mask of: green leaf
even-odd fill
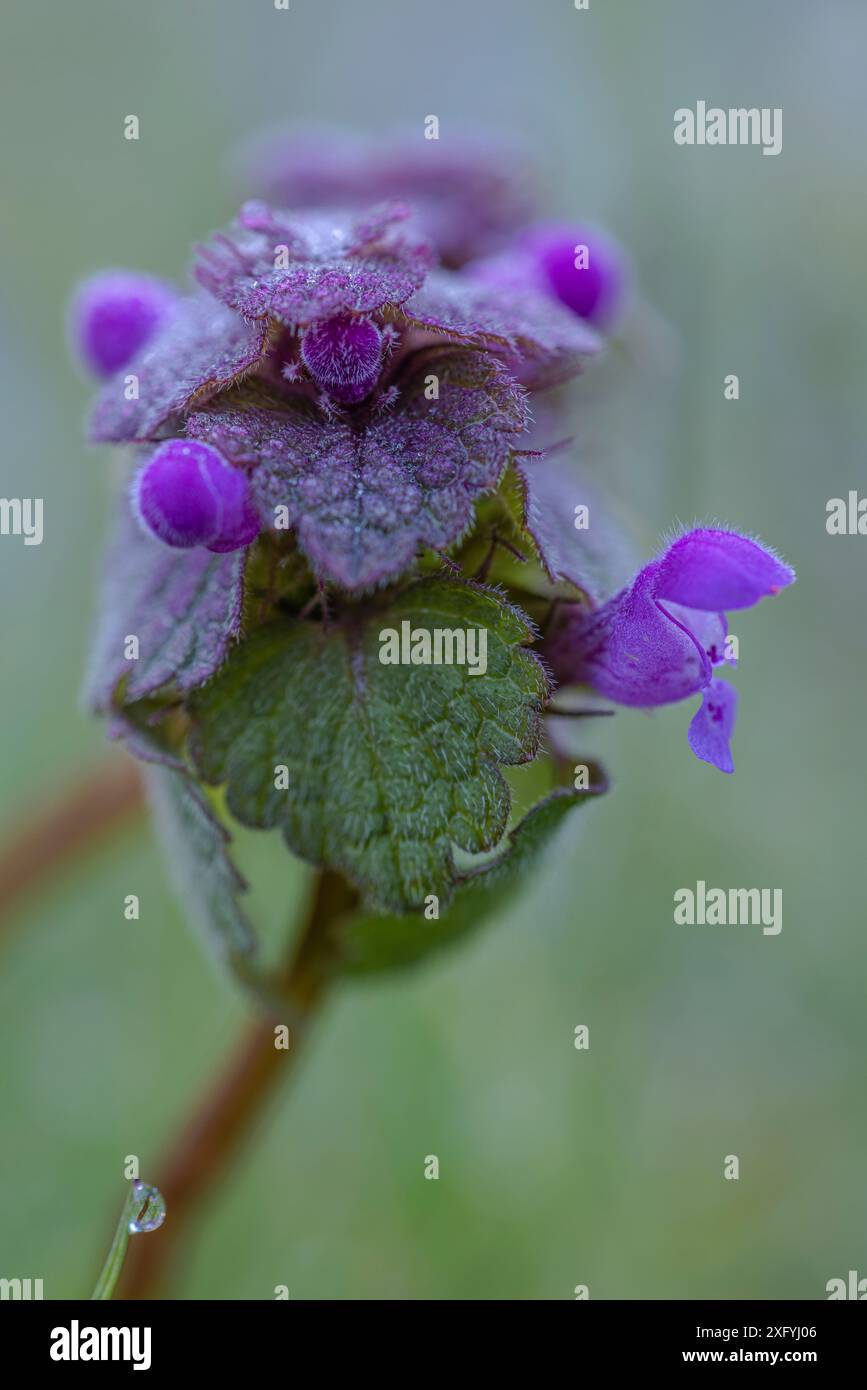
[[[154,814],[154,822],[163,845],[175,886],[183,906],[203,936],[211,954],[219,965],[237,974],[238,964],[250,956],[256,945],[253,931],[239,904],[239,898],[247,889],[247,884],[232,862],[229,853],[230,835],[214,814],[204,793],[186,772],[151,762],[143,770]]]
[[[534,758],[540,742],[540,707],[548,692],[542,665],[521,645],[534,637],[527,618],[492,590],[452,580],[432,579],[414,584],[395,597],[352,610],[343,623],[327,627],[291,619],[260,629],[236,650],[216,677],[191,699],[191,753],[206,782],[227,785],[228,808],[241,823],[266,828],[281,826],[289,847],[305,859],[342,871],[375,904],[396,911],[410,911],[432,893],[446,901],[456,876],[453,845],[471,853],[493,849],[507,828],[511,794],[498,766],[520,764]],[[486,631],[486,674],[472,675],[468,664],[382,664],[381,635],[386,628],[400,632],[402,622],[414,631],[477,629]],[[288,770],[288,787],[279,786],[281,765]]]
[[[401,968],[420,962],[435,951],[458,942],[485,924],[507,903],[512,903],[551,845],[551,840],[572,810],[590,799],[590,794],[557,791],[535,807],[511,833],[506,846],[491,863],[464,876],[458,882],[450,908],[438,919],[429,920],[419,913],[411,915],[355,915],[338,927],[336,948],[337,970],[344,974],[361,975]]]

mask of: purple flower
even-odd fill
[[[223,553],[247,547],[258,534],[261,525],[250,498],[249,485],[243,471],[233,467],[214,447],[195,441],[171,440],[159,445],[134,478],[132,494],[133,508],[145,528],[167,545],[181,550],[203,545],[210,551]]]
[[[153,336],[169,315],[178,297],[172,287],[153,277],[136,272],[117,270],[96,274],[80,286],[73,300],[70,315],[71,336],[77,354],[96,376],[108,377],[128,364]]]
[[[510,250],[471,265],[470,271],[475,278],[504,292],[532,289],[553,295],[576,315],[602,329],[610,329],[622,309],[628,284],[628,265],[624,253],[610,238],[597,230],[572,224],[546,223],[528,229]]]
[[[725,610],[749,608],[795,581],[794,572],[765,547],[738,532],[699,528],[677,538],[662,555],[641,569],[630,585],[594,611],[572,610],[548,640],[546,655],[560,681],[588,684],[612,700],[625,705],[648,708],[684,699],[704,691],[704,703],[690,725],[689,743],[698,757],[729,773],[733,768],[728,745],[736,715],[736,693],[713,675],[714,667],[727,660]]]
[[[623,304],[628,280],[627,258],[616,243],[604,234],[592,228],[559,224],[545,224],[529,230],[522,242],[523,247],[536,261],[554,294],[577,315],[603,328],[609,327],[616,318]]]

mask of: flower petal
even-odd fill
[[[690,747],[698,758],[710,763],[725,773],[732,773],[734,769],[729,743],[735,725],[739,695],[736,689],[722,680],[715,678],[704,692],[701,706],[690,723],[688,735]]]
[[[738,664],[725,654],[725,646],[728,633],[728,624],[725,614],[689,608],[669,600],[659,606],[667,612],[682,626],[692,633],[705,651],[711,664],[715,666],[727,661],[733,665]]]
[[[656,593],[658,598],[671,600],[690,608],[719,612],[750,607],[795,581],[794,572],[771,552],[757,542],[740,533],[718,529],[696,529],[682,536],[673,543],[660,560]]]
[[[653,567],[646,567],[631,587],[593,613],[572,612],[544,651],[559,680],[590,684],[605,696],[625,705],[645,708],[681,700],[703,688],[711,679],[712,667],[700,641],[655,601],[652,590]]]

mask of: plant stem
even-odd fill
[[[157,1183],[166,1201],[167,1218],[162,1228],[132,1247],[119,1285],[119,1297],[126,1299],[158,1298],[174,1263],[175,1251],[194,1214],[251,1135],[280,1081],[288,1075],[332,975],[333,953],[332,924],[355,904],[356,894],[340,876],[326,869],[320,873],[307,924],[284,976],[281,990],[290,1024],[290,1048],[275,1047],[275,1026],[287,1021],[275,1015],[263,1017],[249,1027],[192,1118],[182,1126],[157,1173]]]
[[[44,877],[55,872],[101,837],[125,824],[144,812],[144,800],[140,776],[131,759],[111,757],[46,805],[33,813],[15,833],[0,852],[0,918],[8,915],[27,891],[40,884]]]

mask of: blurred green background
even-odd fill
[[[76,278],[103,265],[128,265],[175,277],[187,266],[189,244],[233,212],[226,154],[238,139],[275,120],[331,120],[373,132],[439,115],[442,137],[467,124],[523,135],[545,171],[551,212],[602,221],[630,248],[643,294],[673,333],[651,332],[596,403],[592,371],[581,384],[599,467],[638,524],[647,553],[674,519],[721,518],[771,541],[799,571],[797,588],[739,618],[741,709],[732,779],[689,754],[686,706],[586,725],[585,752],[604,757],[615,788],[557,842],[542,872],[498,925],[418,974],[345,990],[331,1001],[296,1079],[219,1192],[174,1272],[173,1297],[268,1298],[284,1283],[293,1298],[561,1299],[586,1282],[593,1298],[824,1298],[827,1279],[867,1266],[865,1231],[864,831],[865,539],[827,536],[825,502],[865,483],[866,10],[860,0],[596,1],[582,14],[567,0],[292,0],[287,14],[265,0],[85,0],[47,7],[3,0],[0,87],[2,126],[2,495],[45,497],[44,545],[1,538],[3,824],[7,827],[101,756],[102,731],[77,712],[97,557],[109,493],[108,457],[81,442],[88,388],[67,361],[64,304]],[[150,830],[123,834],[32,894],[0,941],[0,1276],[44,1277],[47,1297],[87,1295],[122,1194],[122,1156],[139,1154],[144,1177],[237,1035],[245,1009],[213,974],[171,896]],[[703,97],[709,104],[783,107],[783,153],[675,147],[672,112]],[[673,926],[672,892],[702,877],[710,884],[783,888],[783,933]],[[289,912],[305,874],[263,848],[262,902],[273,916]],[[124,921],[123,896],[141,894],[142,920]],[[740,374],[741,401],[723,401],[723,376]],[[740,1155],[740,1181],[723,1181],[724,1155]],[[121,138],[127,113],[141,117],[140,142]],[[440,1181],[423,1180],[424,1155],[440,1156]],[[591,1051],[574,1051],[576,1024],[590,1025]]]

